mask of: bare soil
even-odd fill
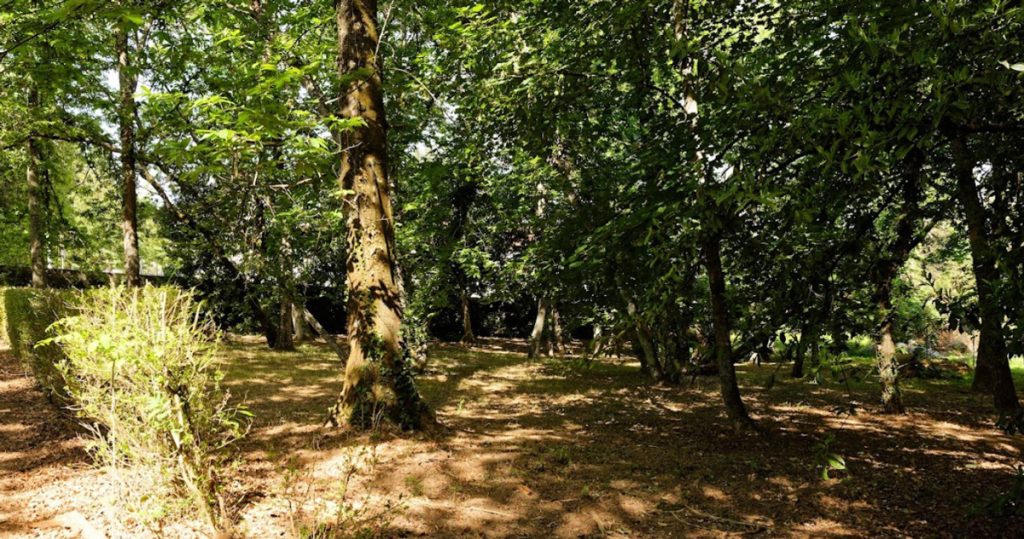
[[[761,430],[742,434],[728,428],[713,378],[698,378],[679,387],[649,385],[631,360],[610,358],[586,366],[570,360],[527,361],[521,343],[489,339],[472,348],[444,344],[431,349],[430,371],[419,377],[419,386],[444,427],[427,433],[403,434],[385,428],[373,433],[345,433],[320,426],[340,387],[340,365],[330,349],[306,344],[296,353],[270,352],[253,339],[241,339],[224,349],[225,383],[236,398],[244,398],[257,419],[250,436],[239,448],[240,463],[228,482],[237,517],[236,532],[245,537],[341,536],[418,537],[1024,537],[1024,516],[994,517],[985,510],[986,503],[1014,486],[1015,466],[1024,464],[1024,436],[1008,437],[994,428],[989,403],[957,380],[908,380],[905,386],[906,415],[883,415],[875,404],[878,386],[869,379],[845,384],[828,377],[822,384],[786,378],[784,367],[770,384],[775,365],[740,365],[743,394]],[[118,494],[103,471],[92,468],[75,425],[51,408],[8,356],[0,353],[0,537],[150,537],[161,533],[117,517]],[[203,536],[197,525],[178,521],[161,531],[164,537]],[[841,456],[849,469],[821,477],[826,455]]]

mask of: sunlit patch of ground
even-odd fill
[[[828,378],[822,385],[785,378],[786,368],[768,385],[775,366],[739,366],[745,400],[765,432],[737,435],[727,426],[713,377],[688,380],[680,387],[650,386],[631,361],[606,359],[582,369],[560,359],[527,362],[520,342],[485,340],[472,349],[447,344],[433,348],[428,371],[417,383],[446,428],[430,434],[344,433],[322,427],[325,413],[340,389],[340,362],[326,346],[303,345],[294,353],[268,351],[256,340],[242,339],[224,348],[225,386],[245,401],[257,418],[249,439],[240,446],[242,464],[233,476],[232,493],[246,493],[238,508],[239,529],[250,537],[286,536],[318,524],[337,530],[369,529],[384,537],[720,537],[724,536],[869,537],[883,536],[1012,537],[1024,529],[1024,517],[997,519],[974,510],[1013,485],[1012,465],[1024,463],[1024,437],[1007,437],[994,429],[989,404],[957,380],[911,380],[905,386],[909,415],[886,416],[875,406],[877,387],[870,379],[841,384]],[[79,449],[62,447],[52,434],[37,434],[49,449],[28,442],[0,447],[0,468],[41,460],[60,472],[44,480],[59,486],[97,479]],[[0,510],[20,527],[50,515],[25,508],[46,491],[16,481],[31,481],[37,472],[30,468],[0,480]],[[0,436],[23,439],[36,429],[32,420],[5,403]],[[822,480],[819,462],[825,452],[843,456],[849,469]],[[102,522],[94,505],[72,501],[49,511],[78,511],[91,521]],[[5,402],[28,388],[0,385]]]

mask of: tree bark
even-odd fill
[[[974,176],[974,160],[968,153],[967,142],[963,136],[958,136],[952,141],[958,194],[966,220],[981,321],[980,340],[978,348],[975,375],[972,385],[973,390],[992,394],[995,408],[1002,413],[1016,413],[1020,407],[1009,366],[1003,323],[1005,315],[994,289],[1000,277],[996,262],[996,253],[988,238],[988,216],[980,196]]]
[[[551,318],[551,338],[549,342],[549,355],[557,354],[560,356],[564,355],[565,349],[564,337],[558,309],[554,306],[552,306],[550,314]]]
[[[47,287],[46,272],[45,243],[42,209],[45,196],[40,177],[40,172],[42,164],[41,151],[37,140],[33,137],[29,137],[27,143],[27,153],[28,161],[26,171],[26,184],[27,188],[30,250],[30,261],[32,277],[31,283],[34,288],[43,288]],[[33,87],[29,93],[29,104],[30,108],[38,107],[39,100],[37,91]]]
[[[885,413],[903,413],[904,409],[899,386],[899,366],[896,357],[896,347],[893,335],[895,313],[892,302],[892,286],[901,268],[905,265],[913,250],[925,236],[917,230],[921,215],[920,201],[922,197],[921,180],[921,168],[923,164],[923,157],[919,152],[915,151],[908,155],[906,173],[903,178],[902,205],[895,228],[895,239],[887,250],[888,254],[881,259],[874,273],[875,288],[874,299],[882,318],[879,328],[879,342],[877,348],[877,366],[879,373],[881,388],[881,401]]]
[[[387,163],[386,126],[380,62],[376,55],[379,43],[376,0],[336,0],[339,59],[339,75],[346,83],[341,100],[341,118],[360,119],[364,123],[345,132],[339,179],[347,222],[347,243],[348,333],[349,351],[340,398],[331,411],[331,421],[336,424],[370,426],[382,412],[405,428],[419,428],[430,415],[415,386],[401,334],[402,301],[394,243],[394,228]]]
[[[127,28],[121,27],[117,32],[116,41],[120,97],[120,106],[118,110],[121,150],[120,156],[122,197],[122,222],[123,246],[125,261],[125,286],[136,287],[141,285],[141,275],[138,233],[136,174],[136,154],[134,122],[136,109],[135,94],[137,87],[137,77],[131,64],[129,36]]]
[[[291,313],[292,326],[295,342],[302,342],[308,340],[309,336],[309,325],[304,319],[302,312],[301,307],[293,301],[291,304],[290,315]]]
[[[290,300],[283,297],[278,306],[277,328],[277,338],[272,348],[281,351],[295,351],[293,332],[292,305]]]
[[[881,387],[881,400],[884,413],[903,413],[904,409],[899,386],[899,367],[896,358],[896,347],[893,335],[893,328],[892,305],[887,296],[885,301],[879,302],[879,309],[888,314],[884,319],[880,331],[880,338],[877,350],[877,364]]]
[[[547,301],[543,299],[539,299],[535,321],[531,334],[529,342],[529,350],[528,355],[529,359],[536,359],[541,355],[542,349],[542,343],[548,307],[547,306]]]
[[[753,426],[740,395],[734,365],[732,360],[731,327],[725,280],[721,259],[721,239],[715,235],[702,240],[702,248],[706,270],[708,274],[714,326],[715,356],[720,383],[720,389],[728,416],[738,428],[744,429]]]
[[[473,330],[470,298],[468,293],[464,290],[460,294],[463,331],[461,342],[465,344],[471,344],[476,342],[476,337]]]

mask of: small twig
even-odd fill
[[[763,530],[771,529],[771,525],[736,520],[707,513],[699,510],[687,505],[680,509],[667,512],[678,518],[680,518],[675,514],[685,510],[698,517],[712,521],[727,524]]]
[[[483,512],[500,516],[503,516],[511,518],[515,518],[515,515],[510,514],[497,511],[490,510],[482,508],[470,506],[466,509],[471,509]]]

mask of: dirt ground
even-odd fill
[[[339,363],[326,347],[303,345],[298,353],[269,352],[253,339],[241,339],[224,349],[225,383],[236,398],[244,398],[257,419],[249,438],[239,447],[241,462],[230,480],[240,534],[247,537],[325,537],[331,532],[384,537],[1016,537],[1024,536],[1024,517],[990,517],[984,505],[1014,485],[1014,466],[1024,464],[1024,436],[1008,437],[993,428],[988,403],[957,380],[910,380],[905,385],[906,416],[885,416],[875,404],[878,386],[866,380],[848,385],[829,379],[820,385],[779,376],[774,384],[767,383],[775,366],[740,366],[743,394],[762,432],[738,435],[727,427],[713,380],[701,378],[677,388],[645,384],[634,363],[610,358],[586,367],[568,360],[527,361],[520,343],[488,339],[472,349],[446,344],[432,349],[429,371],[418,382],[445,428],[432,434],[344,433],[321,428],[324,413],[340,389]],[[0,353],[0,537],[148,537],[162,534],[117,518],[118,492],[104,472],[91,467],[74,425],[53,411],[7,354]],[[842,457],[848,469],[823,480],[820,466],[831,455]],[[185,522],[161,530],[164,537],[200,536]]]

